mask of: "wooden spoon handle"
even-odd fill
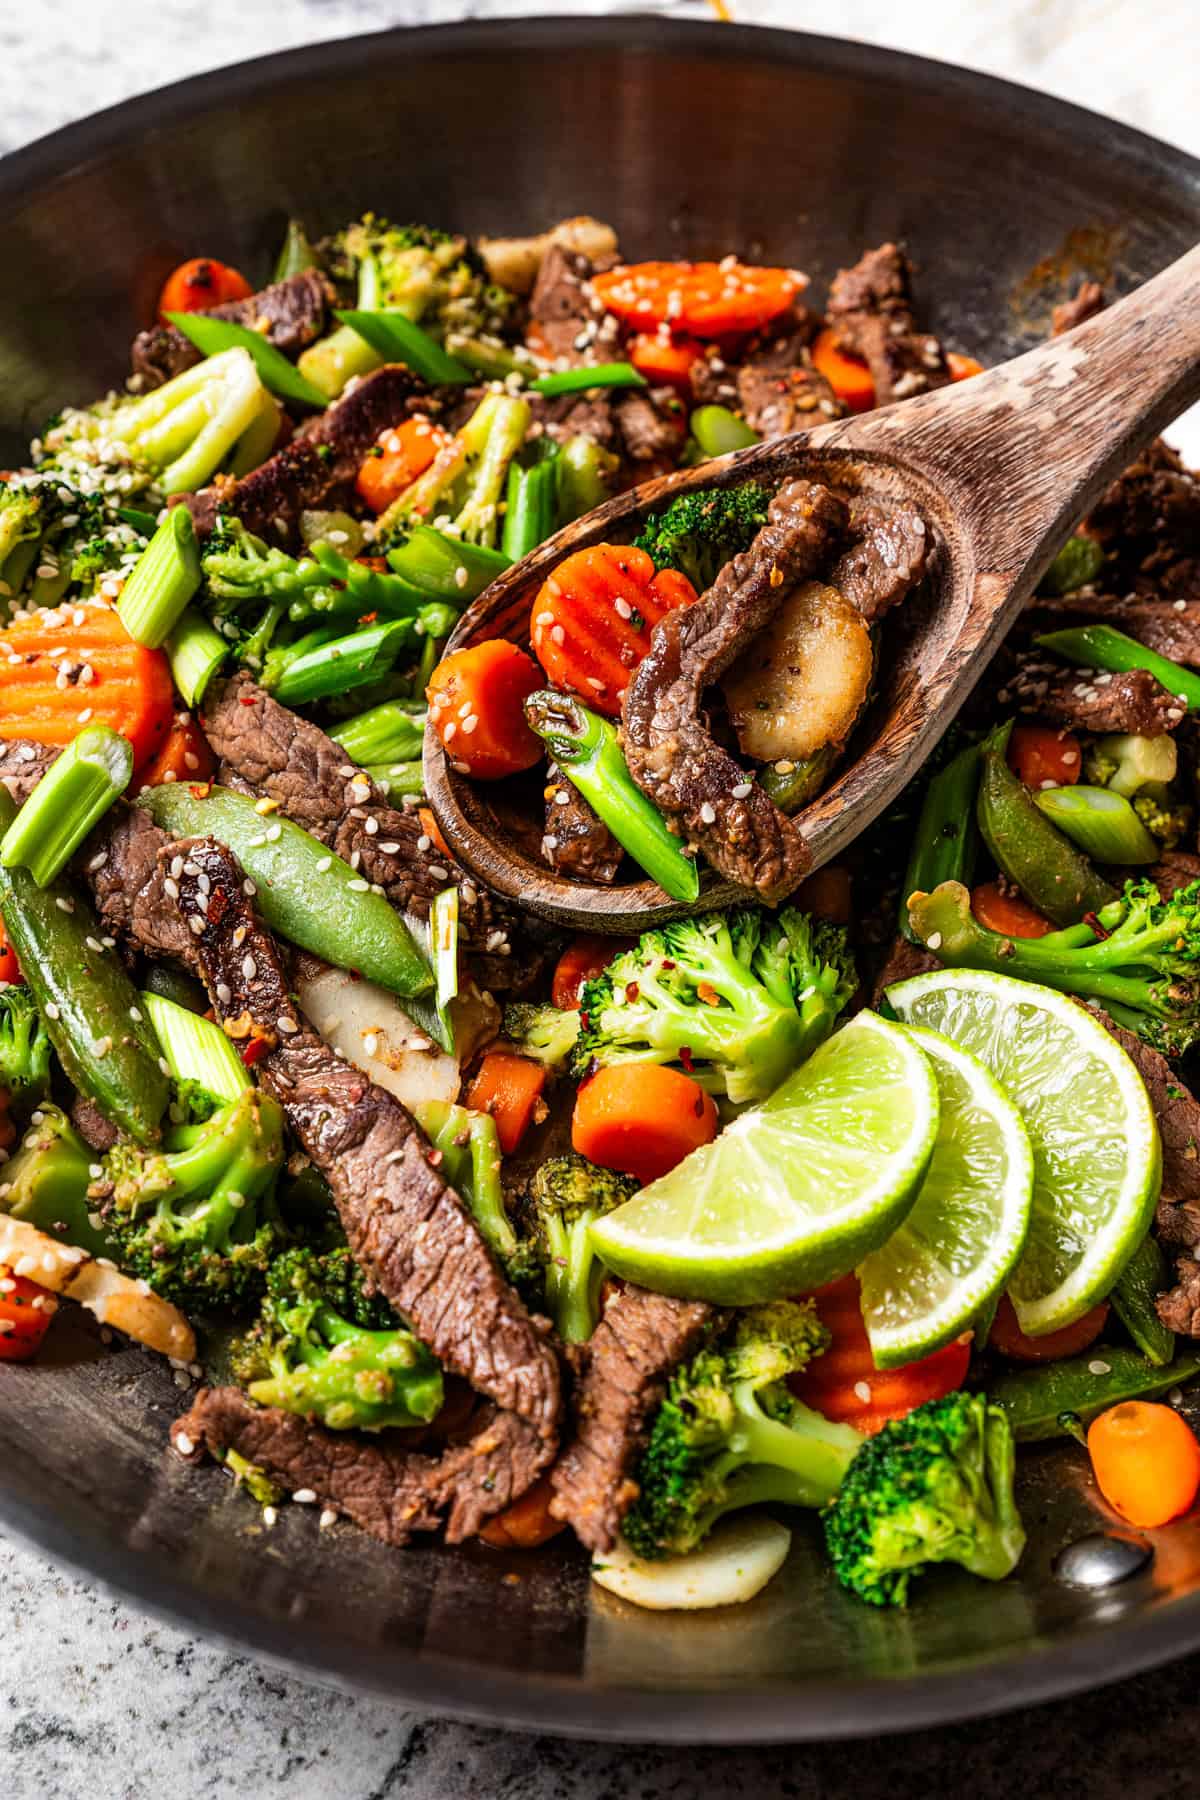
[[[1090,321],[995,370],[853,422],[855,443],[908,462],[934,479],[960,514],[964,535],[972,542],[976,571],[992,571],[999,579],[988,585],[999,605],[1012,585],[1003,578],[1027,570],[1020,587],[1029,590],[1072,523],[1085,513],[1104,488],[1161,429],[1200,396],[1200,251],[1198,245],[1153,279]]]

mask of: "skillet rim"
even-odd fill
[[[346,1639],[326,1645],[232,1597],[218,1599],[174,1572],[166,1558],[153,1558],[99,1529],[87,1508],[74,1500],[49,1513],[32,1476],[0,1466],[0,1520],[24,1542],[183,1630],[202,1633],[234,1651],[250,1651],[293,1673],[353,1692],[379,1695],[442,1715],[567,1737],[624,1742],[750,1744],[880,1735],[997,1714],[1122,1679],[1200,1645],[1200,1591],[1156,1604],[1108,1628],[1096,1627],[944,1672],[793,1685],[765,1683],[752,1690],[657,1690],[588,1686],[582,1678],[498,1674],[480,1665],[393,1645],[358,1649]],[[0,206],[28,199],[136,135],[201,114],[216,100],[227,104],[311,77],[344,81],[387,57],[592,47],[641,55],[688,54],[805,64],[820,73],[902,85],[950,103],[983,102],[1058,129],[1106,163],[1171,177],[1176,193],[1192,192],[1200,215],[1200,161],[1173,145],[1039,90],[907,52],[806,32],[624,13],[616,17],[529,17],[404,26],[306,45],[227,65],[144,93],[53,131],[0,158]]]

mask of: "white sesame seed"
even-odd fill
[[[282,1035],[292,1035],[299,1031],[299,1027],[295,1020],[286,1015],[280,1015],[276,1021],[276,1028]]]
[[[372,816],[367,818],[364,823],[364,828],[367,835],[372,836],[377,835],[379,828],[379,823],[377,818]]]
[[[195,1446],[191,1437],[183,1431],[175,1433],[175,1447],[178,1453],[186,1457],[194,1453]]]
[[[258,973],[256,961],[252,955],[248,954],[243,958],[241,969],[243,978],[248,981],[254,980]]]
[[[337,1512],[330,1508],[324,1508],[319,1517],[318,1523],[319,1529],[323,1531],[329,1529],[337,1522],[338,1516]]]
[[[189,920],[189,927],[193,934],[197,936],[201,935],[204,931],[205,921],[202,915],[198,914],[193,916]]]
[[[1111,1365],[1107,1362],[1101,1359],[1089,1360],[1088,1369],[1091,1374],[1099,1376],[1106,1375],[1111,1372]]]
[[[710,825],[714,823],[717,817],[715,808],[710,802],[706,801],[700,806],[699,816],[702,823]]]
[[[942,945],[943,940],[941,932],[932,932],[926,942],[929,949],[936,952]]]
[[[860,1380],[854,1384],[854,1392],[856,1397],[865,1404],[869,1403],[871,1399],[871,1390],[869,1384],[864,1380]]]
[[[357,878],[350,881],[347,885],[351,891],[360,892],[368,892],[370,889],[370,883],[360,878]]]
[[[310,1488],[302,1488],[295,1491],[292,1495],[292,1502],[303,1505],[309,1505],[314,1504],[317,1498],[315,1491]]]
[[[327,855],[319,859],[315,866],[317,871],[323,873],[328,871],[332,866],[333,860],[332,856]]]
[[[731,791],[732,796],[736,799],[743,799],[748,797],[752,791],[753,785],[752,781],[747,781],[738,784],[733,787]]]

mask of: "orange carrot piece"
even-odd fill
[[[0,1264],[0,1361],[27,1361],[35,1355],[45,1336],[58,1303],[53,1294],[25,1277],[17,1275],[6,1265]]]
[[[158,318],[164,325],[169,323],[167,315],[172,312],[203,311],[248,297],[254,292],[249,282],[237,269],[211,258],[198,257],[190,259],[177,266],[168,277],[161,291],[158,302]]]
[[[976,359],[962,353],[950,351],[946,353],[946,362],[953,381],[966,380],[984,372],[984,365]]]
[[[430,467],[440,450],[450,443],[450,433],[423,414],[416,414],[399,425],[385,430],[361,463],[356,480],[357,492],[374,513],[380,514],[421,475]]]
[[[516,1150],[534,1118],[546,1081],[546,1071],[543,1066],[512,1051],[497,1049],[485,1056],[467,1092],[466,1104],[469,1109],[490,1114],[495,1122],[502,1151],[507,1155]]]
[[[1190,1510],[1200,1487],[1200,1444],[1184,1418],[1169,1405],[1133,1400],[1114,1405],[1092,1422],[1087,1434],[1087,1445],[1096,1481],[1107,1502],[1131,1524],[1145,1529],[1160,1526]]]
[[[637,331],[653,331],[662,324],[679,333],[707,339],[756,331],[788,310],[805,285],[803,277],[788,269],[744,265],[727,258],[724,262],[653,262],[620,266],[592,277],[592,288],[606,309]]]
[[[71,742],[85,724],[106,725],[125,736],[132,745],[136,767],[158,752],[169,733],[174,710],[174,690],[166,654],[134,643],[114,611],[91,603],[73,608],[68,606],[22,618],[0,631],[0,739],[26,739],[61,748]]]
[[[631,946],[634,940],[593,934],[581,934],[573,939],[558,961],[553,974],[551,998],[554,1006],[564,1010],[579,1008],[582,988],[586,982],[602,972],[613,959]]]
[[[24,978],[19,966],[18,960],[0,920],[0,983],[11,984],[22,982]]]
[[[628,545],[600,544],[568,556],[544,582],[533,604],[530,631],[531,645],[552,685],[578,694],[589,707],[610,717],[619,717],[623,693],[631,675],[649,649],[653,626],[670,610],[693,603],[697,594],[687,578],[673,569],[656,572],[647,552]]]
[[[850,1274],[815,1291],[813,1295],[821,1322],[832,1332],[830,1347],[801,1373],[789,1378],[789,1385],[800,1399],[831,1420],[846,1423],[869,1436],[879,1431],[887,1421],[902,1417],[926,1401],[944,1396],[961,1386],[970,1360],[970,1336],[895,1370],[879,1371],[875,1367],[861,1310],[857,1275]]]
[[[1109,1315],[1109,1302],[1101,1302],[1070,1325],[1058,1331],[1034,1338],[1021,1331],[1012,1302],[1006,1294],[1000,1298],[989,1334],[988,1344],[1005,1357],[1015,1361],[1032,1363],[1059,1360],[1081,1353],[1100,1337]]]
[[[416,809],[425,835],[429,837],[433,845],[441,856],[452,861],[453,857],[446,843],[432,809],[426,806],[422,806]]]
[[[863,360],[842,350],[839,346],[834,328],[826,327],[817,334],[810,348],[813,365],[828,381],[838,399],[851,411],[857,413],[871,410],[875,405],[875,391],[873,379],[867,366]]]
[[[977,921],[987,929],[1009,938],[1039,938],[1055,930],[1052,922],[1017,894],[1005,892],[997,881],[977,885],[971,892],[971,910]]]
[[[554,1492],[549,1475],[544,1475],[504,1511],[490,1519],[479,1534],[483,1541],[495,1548],[528,1550],[538,1548],[565,1529],[566,1522],[553,1517],[549,1511]]]
[[[792,902],[802,910],[834,924],[849,924],[852,919],[852,876],[846,865],[834,863],[826,865],[806,878],[797,889]]]
[[[194,716],[185,710],[175,714],[166,740],[151,762],[138,772],[134,788],[152,787],[178,781],[207,781],[212,778],[216,764],[208,741]]]
[[[1007,750],[1008,765],[1025,785],[1036,793],[1048,783],[1059,786],[1073,785],[1079,781],[1082,764],[1081,746],[1078,738],[1065,729],[1035,724],[1018,724],[1012,729]]]
[[[525,721],[523,705],[526,698],[544,684],[538,668],[527,654],[506,639],[490,639],[454,653],[437,665],[426,691],[430,722],[455,766],[477,779],[496,780],[533,767],[544,755],[544,746]]]
[[[672,335],[666,327],[660,327],[657,331],[641,333],[634,337],[629,344],[629,357],[634,366],[653,386],[674,386],[690,396],[691,390],[690,371],[704,356],[703,345],[696,339]]]
[[[595,1164],[635,1176],[644,1185],[671,1170],[693,1150],[715,1139],[719,1120],[713,1100],[695,1081],[673,1069],[649,1063],[626,1063],[601,1068],[584,1082],[578,1092],[572,1122],[572,1143],[577,1152]]]

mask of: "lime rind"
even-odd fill
[[[888,989],[888,1001],[902,1020],[935,1028],[969,1049],[987,1065],[1022,1113],[1035,1153],[1034,1195],[1027,1244],[1008,1286],[1022,1331],[1031,1336],[1045,1335],[1071,1324],[1109,1293],[1151,1224],[1161,1179],[1161,1149],[1152,1105],[1133,1061],[1089,1011],[1059,992],[989,971],[947,969],[916,977]]]
[[[881,1248],[859,1267],[863,1314],[876,1368],[894,1368],[937,1351],[969,1329],[1005,1286],[1023,1251],[1030,1221],[1034,1173],[1033,1150],[1019,1111],[981,1061],[940,1033],[912,1025],[908,1028],[930,1062],[939,1086],[940,1126],[930,1163],[909,1215]]]
[[[907,1214],[933,1150],[939,1117],[937,1082],[914,1038],[901,1027],[864,1011],[824,1043],[767,1102],[735,1119],[712,1143],[692,1153],[677,1168],[593,1226],[592,1237],[599,1255],[615,1273],[656,1291],[737,1306],[787,1296],[845,1273],[882,1244]]]

